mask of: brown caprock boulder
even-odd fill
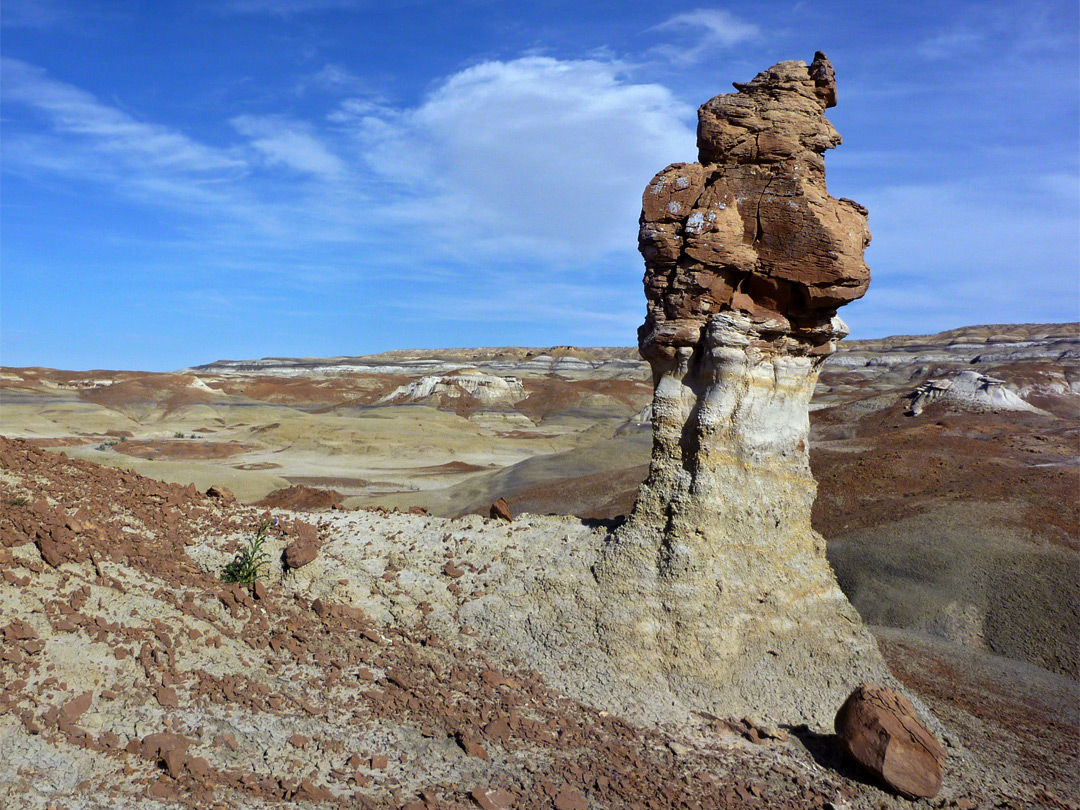
[[[841,707],[835,719],[835,728],[842,749],[858,763],[881,779],[888,787],[908,798],[935,796],[940,788],[942,779],[941,768],[945,759],[944,750],[934,737],[916,717],[914,707],[907,699],[894,690],[863,682],[856,688]]]

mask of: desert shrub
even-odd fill
[[[258,526],[254,536],[248,542],[225,567],[221,576],[222,580],[227,583],[234,583],[251,588],[259,577],[261,570],[269,564],[269,556],[263,548],[271,521],[265,521]]]

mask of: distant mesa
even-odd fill
[[[514,407],[529,396],[521,379],[514,376],[490,374],[471,368],[453,370],[443,374],[426,376],[401,386],[378,400],[375,405],[421,404],[452,412],[475,422],[487,424],[494,428],[505,427],[531,427],[534,423]]]
[[[635,347],[604,347],[582,348],[564,346],[547,348],[506,347],[428,350],[397,350],[375,355],[327,358],[264,358],[260,360],[222,360],[184,370],[191,373],[225,376],[331,377],[358,374],[377,374],[411,376],[438,376],[458,370],[477,371],[497,376],[539,377],[558,376],[570,379],[591,378],[618,378],[641,375],[645,370]]]

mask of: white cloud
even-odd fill
[[[283,165],[299,172],[334,178],[346,172],[345,163],[314,135],[308,125],[271,116],[256,116],[246,115],[233,118],[230,122],[238,132],[253,139],[250,144],[271,164]]]
[[[347,98],[321,120],[300,121],[279,115],[238,115],[229,121],[245,141],[215,147],[167,125],[145,122],[27,63],[4,60],[4,103],[19,113],[5,126],[4,165],[9,171],[57,174],[193,218],[175,222],[210,243],[239,246],[271,237],[282,249],[315,243],[383,245],[387,253],[379,263],[418,268],[427,261],[513,263],[572,262],[578,267],[614,253],[632,258],[641,193],[651,175],[671,161],[694,159],[693,109],[677,100],[665,86],[630,82],[619,63],[596,60],[564,61],[536,56],[505,62],[486,62],[450,76],[416,107],[394,108],[363,98]]]
[[[653,53],[676,62],[691,63],[698,62],[714,51],[757,39],[761,32],[757,25],[742,21],[726,10],[714,9],[696,9],[674,15],[651,30],[669,32],[677,38],[674,42],[662,44],[652,49]]]
[[[534,56],[507,62],[486,62],[453,75],[416,108],[388,112],[362,111],[355,120],[355,131],[373,170],[387,180],[387,191],[396,190],[392,213],[446,250],[462,257],[479,254],[587,261],[634,243],[641,191],[652,175],[670,161],[694,158],[693,110],[660,85],[626,82],[618,64],[591,60],[566,61]]]
[[[141,121],[128,113],[100,102],[89,92],[49,77],[43,70],[15,59],[0,60],[5,118],[3,164],[5,171],[32,177],[49,174],[67,179],[73,189],[93,188],[92,195],[104,193],[141,205],[172,211],[175,230],[200,244],[234,245],[254,241],[265,246],[268,240],[284,243],[317,238],[329,230],[338,238],[349,213],[340,214],[325,201],[333,195],[315,195],[294,175],[286,186],[259,169],[240,146],[217,147],[203,143],[169,126]],[[284,140],[266,145],[279,151],[278,159],[308,160],[308,168],[328,168],[316,161],[318,156]]]

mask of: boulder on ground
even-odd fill
[[[138,749],[145,758],[154,760],[161,757],[170,750],[176,750],[183,754],[187,751],[192,741],[188,738],[182,735],[170,732],[160,732],[148,735],[142,739],[141,744]]]
[[[940,744],[915,715],[915,711],[910,701],[892,689],[864,683],[856,688],[840,708],[834,724],[841,748],[859,764],[877,776],[890,788],[907,798],[932,797],[940,790],[945,753]]]
[[[300,538],[290,543],[283,551],[283,561],[288,568],[297,569],[311,562],[317,557],[319,549],[318,544],[304,538]]]
[[[294,569],[299,568],[311,562],[317,557],[321,544],[316,526],[303,520],[296,519],[291,521],[281,521],[280,528],[287,537],[295,538],[285,547],[282,557],[285,566]]]
[[[208,497],[220,500],[224,503],[233,503],[237,500],[235,494],[227,488],[214,485],[208,488],[205,494]]]
[[[513,515],[505,498],[501,497],[490,506],[490,519],[501,519],[509,522],[513,522]]]

